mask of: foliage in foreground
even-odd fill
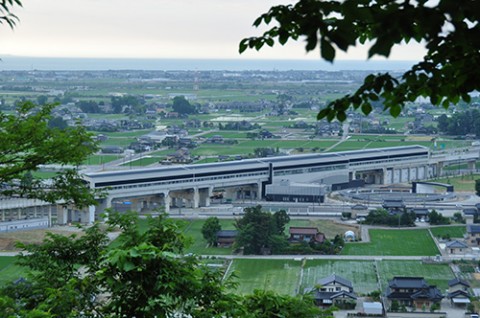
[[[18,262],[30,271],[26,280],[20,280],[0,290],[0,317],[41,317],[45,318],[60,317],[194,317],[200,318],[223,317],[333,317],[330,311],[324,312],[318,309],[308,295],[293,297],[265,291],[256,291],[253,295],[241,296],[226,292],[233,289],[232,281],[222,281],[223,272],[209,268],[202,264],[196,256],[183,254],[187,243],[176,222],[165,215],[148,219],[149,227],[145,232],[139,229],[137,216],[133,214],[110,214],[108,222],[108,231],[114,228],[123,230],[115,247],[108,245],[107,231],[97,224],[84,230],[84,235],[66,237],[50,233],[42,245],[21,245],[24,251]]]
[[[84,183],[83,179],[79,176],[77,167],[84,162],[87,157],[96,151],[96,145],[89,133],[80,125],[63,129],[56,128],[49,126],[49,122],[54,104],[38,106],[29,101],[19,104],[14,114],[8,114],[0,112],[0,194],[8,196],[14,195],[40,199],[52,203],[62,200],[65,204],[72,203],[78,207],[82,207],[95,204],[94,195]],[[33,178],[31,172],[35,171],[42,165],[57,165],[65,168],[47,183],[42,180]]]
[[[448,108],[451,103],[455,104],[462,100],[468,103],[471,99],[469,93],[480,89],[479,75],[475,71],[480,64],[480,2],[471,0],[441,0],[433,2],[428,0],[411,1],[407,0],[352,0],[340,1],[296,0],[293,4],[272,6],[268,12],[263,14],[254,22],[254,26],[275,24],[259,37],[244,38],[240,43],[240,53],[251,47],[259,51],[264,45],[273,46],[277,40],[282,46],[289,40],[305,39],[307,52],[319,47],[321,58],[333,63],[338,50],[347,52],[349,48],[362,44],[369,45],[368,58],[378,55],[389,57],[392,47],[412,40],[425,46],[426,50],[423,60],[414,65],[399,78],[387,73],[372,74],[366,77],[362,86],[356,91],[328,104],[326,108],[320,111],[317,118],[337,119],[343,122],[347,117],[347,111],[351,106],[367,115],[373,110],[372,104],[380,101],[393,117],[398,116],[406,103],[415,101],[420,96],[429,97],[432,104]]]

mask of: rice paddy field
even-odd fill
[[[464,225],[460,225],[456,226],[446,226],[434,227],[430,228],[431,233],[436,237],[443,237],[448,235],[451,238],[463,238],[465,233],[466,233],[466,226]]]
[[[367,243],[360,242],[348,243],[347,242],[342,252],[343,255],[376,255],[381,256],[385,255],[394,256],[433,256],[439,254],[439,252],[432,238],[426,229],[398,230],[371,229],[369,232],[371,242]]]
[[[366,294],[378,289],[377,280],[375,270],[375,262],[371,261],[327,260],[307,260],[303,272],[303,277],[301,285],[303,289],[314,286],[319,279],[332,275],[334,273],[351,281],[355,289],[360,290]]]
[[[448,281],[455,277],[448,264],[424,264],[420,261],[406,260],[313,260],[300,258],[296,260],[236,259],[232,262],[229,273],[234,273],[239,284],[236,291],[243,294],[250,293],[257,289],[273,290],[279,293],[292,295],[297,292],[303,292],[307,289],[315,286],[319,279],[335,274],[343,277],[351,281],[354,288],[358,294],[365,295],[376,290],[383,290],[391,279],[396,276],[407,276],[424,277],[429,284],[436,285],[442,290],[448,287]]]

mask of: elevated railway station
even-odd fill
[[[317,184],[326,186],[328,190],[339,190],[361,182],[367,184],[387,184],[404,183],[436,177],[448,160],[459,160],[447,154],[433,156],[428,148],[421,146],[405,146],[352,151],[249,159],[220,163],[157,167],[118,171],[90,172],[83,174],[92,189],[103,189],[108,191],[108,197],[99,200],[99,205],[89,209],[89,218],[93,218],[106,208],[114,206],[118,208],[123,203],[130,209],[139,211],[162,206],[167,213],[171,207],[185,207],[194,208],[210,206],[213,193],[221,192],[224,199],[231,200],[247,199],[252,200],[264,200],[266,186],[284,181],[307,184]],[[473,149],[461,152],[462,159],[475,162],[479,157],[479,149]]]
[[[77,210],[73,208],[56,209],[57,213],[54,217],[60,222],[78,221],[84,223],[89,223],[99,218],[101,213],[107,208],[113,208],[120,211],[125,210],[145,211],[160,208],[167,212],[172,208],[191,208],[208,207],[220,197],[225,202],[244,200],[251,201],[272,199],[293,202],[323,202],[323,196],[330,191],[357,187],[367,184],[386,185],[426,180],[440,176],[443,168],[450,163],[467,162],[469,167],[473,169],[480,156],[479,148],[459,149],[435,153],[423,146],[405,146],[351,151],[261,158],[206,164],[165,166],[112,171],[83,172],[84,181],[93,189],[106,190],[107,196],[98,199],[98,206],[92,206],[85,210]],[[15,215],[22,215],[17,206],[10,212],[0,206],[5,218]],[[284,191],[282,185],[288,184],[288,188],[295,187],[294,191]],[[265,193],[281,189],[283,193]],[[293,194],[299,197],[292,199]]]

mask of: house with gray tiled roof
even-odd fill
[[[456,278],[449,281],[448,284],[449,288],[448,289],[448,293],[447,297],[450,301],[453,306],[459,306],[457,307],[465,306],[470,303],[470,299],[471,295],[469,291],[470,286],[469,282]]]
[[[425,308],[430,308],[431,305],[435,303],[440,303],[443,297],[440,291],[436,286],[428,284],[423,277],[395,277],[387,283],[388,284],[385,295],[389,302],[389,306],[391,306],[392,302],[397,301],[399,305],[411,307],[417,310],[421,310]]]
[[[355,295],[352,283],[348,280],[335,274],[329,276],[318,280],[315,287],[306,291],[311,292],[318,306],[326,307],[334,304],[336,305],[340,305],[340,307],[345,307],[342,305],[349,305],[354,307],[356,302],[357,297]]]
[[[457,240],[453,240],[446,243],[445,248],[446,252],[450,254],[465,254],[466,250],[470,247],[467,244],[461,241]]]
[[[467,224],[466,239],[467,244],[470,246],[480,246],[480,224]]]

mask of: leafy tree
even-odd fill
[[[475,182],[475,191],[477,196],[480,196],[480,179],[476,179]]]
[[[271,249],[273,251],[278,252],[284,245],[282,245],[280,236],[284,233],[280,233],[274,216],[268,212],[262,211],[261,204],[254,207],[248,207],[244,209],[244,214],[242,218],[236,220],[235,225],[238,231],[238,234],[236,238],[236,246],[244,248],[244,254],[261,254],[266,249]],[[285,235],[282,240],[286,241]]]
[[[18,312],[26,313],[20,317],[52,317],[67,317],[77,317],[81,311],[92,311],[96,305],[94,295],[98,294],[99,290],[92,280],[99,265],[99,256],[106,247],[108,242],[107,235],[97,224],[85,230],[85,235],[79,237],[75,235],[65,236],[49,233],[41,245],[33,244],[17,244],[25,251],[19,256],[18,263],[28,269],[28,280],[5,286],[0,293],[0,298],[8,302],[8,299],[15,299],[17,306],[13,308]],[[8,310],[0,305],[0,316],[4,317]],[[79,271],[80,266],[83,270]]]
[[[459,223],[464,223],[466,222],[461,212],[455,212],[453,216],[453,218],[454,222]]]
[[[275,223],[276,230],[278,235],[284,235],[285,233],[285,226],[290,222],[290,218],[286,211],[284,210],[279,210],[273,214],[273,218]]]
[[[428,215],[429,219],[429,223],[432,225],[441,225],[450,224],[450,220],[449,219],[445,217],[440,213],[435,210],[432,210]]]
[[[420,96],[429,97],[432,104],[448,108],[451,103],[455,104],[462,100],[468,103],[470,99],[469,93],[480,89],[480,83],[476,70],[480,64],[480,26],[479,21],[480,5],[478,1],[464,0],[460,1],[448,0],[440,0],[433,3],[427,0],[410,1],[406,0],[386,0],[382,1],[366,0],[327,1],[305,0],[296,0],[294,4],[272,6],[268,12],[261,15],[253,24],[257,27],[275,22],[273,26],[258,37],[245,38],[240,43],[238,51],[242,52],[249,48],[261,49],[264,45],[273,46],[277,40],[282,46],[289,40],[306,39],[306,51],[311,51],[319,47],[321,57],[333,63],[338,49],[345,52],[351,47],[356,47],[359,43],[369,45],[368,57],[379,56],[389,57],[392,47],[401,43],[413,41],[424,44],[426,52],[422,60],[405,72],[400,78],[396,78],[388,73],[372,74],[366,77],[363,84],[353,93],[331,102],[319,112],[317,118],[345,120],[349,108],[359,109],[365,114],[372,112],[372,102],[383,101],[384,109],[389,111],[392,116],[397,117],[406,103],[414,101]]]
[[[192,114],[196,112],[195,107],[192,105],[190,103],[184,96],[175,96],[173,99],[173,103],[172,107],[174,111],[180,114]]]
[[[45,200],[54,203],[61,199],[67,204],[72,203],[79,207],[95,204],[94,195],[85,185],[78,173],[77,167],[91,154],[96,150],[96,146],[90,134],[81,125],[65,129],[49,128],[48,123],[51,118],[50,113],[54,106],[50,104],[39,107],[28,101],[18,105],[15,114],[0,113],[0,185],[1,183],[0,193],[4,195],[17,195]],[[69,167],[56,175],[48,185],[37,178],[26,184],[19,183],[25,173],[37,170],[39,165],[57,164]]]
[[[127,113],[129,108],[130,112],[137,113],[142,113],[145,111],[144,100],[143,100],[136,96],[130,95],[126,95],[124,96],[112,96],[111,98],[111,102],[112,108],[114,113],[121,113],[124,109],[125,108]]]
[[[322,312],[314,303],[313,299],[308,295],[294,297],[286,295],[277,295],[270,291],[255,290],[253,294],[246,296],[243,302],[245,310],[250,314],[246,317],[264,318],[283,317],[333,317],[331,312]]]
[[[61,117],[54,117],[48,121],[48,127],[52,128],[65,129],[69,126],[68,125],[66,121]]]
[[[217,232],[221,230],[221,226],[218,218],[216,217],[209,217],[205,222],[202,227],[202,234],[204,238],[209,244],[213,246],[217,244]]]
[[[96,101],[90,100],[92,101],[80,101],[76,103],[76,107],[77,106],[83,111],[81,112],[90,113],[100,113],[102,112],[100,108],[98,103]]]

